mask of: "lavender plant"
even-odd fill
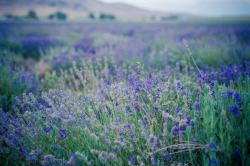
[[[1,59],[1,96],[9,95],[13,101],[8,108],[1,104],[0,115],[0,165],[129,165],[249,165],[249,116],[250,64],[248,58],[248,39],[241,36],[241,27],[235,26],[224,31],[226,25],[212,26],[211,31],[206,35],[206,25],[197,25],[195,34],[192,25],[186,25],[186,30],[178,33],[178,25],[150,25],[124,24],[116,23],[119,28],[108,25],[104,28],[97,23],[95,30],[92,25],[69,27],[64,28],[82,36],[66,38],[70,44],[61,51],[56,49],[48,51],[46,55],[42,56],[42,60],[55,71],[49,71],[40,79],[36,76],[28,73],[12,64],[6,59]],[[241,50],[241,54],[237,63],[234,56],[238,54],[234,48],[228,47],[222,52],[220,47],[214,47],[215,54],[208,55],[204,53],[209,47],[204,47],[198,44],[194,50],[193,42],[200,41],[199,36],[205,36],[202,41],[213,41],[220,38],[225,41],[225,45],[230,44]],[[183,38],[187,39],[194,56],[189,57],[185,47],[182,43]],[[97,38],[98,33],[113,37],[111,42],[104,38]],[[220,69],[217,64],[212,65],[215,60],[222,62]],[[218,53],[227,54],[226,58]],[[58,31],[59,36],[64,33]],[[213,35],[222,32],[217,36]],[[169,27],[169,31],[164,30]],[[211,60],[205,63],[207,59]]]

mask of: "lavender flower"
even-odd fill
[[[228,109],[232,112],[231,113],[236,119],[240,118],[241,114],[240,116],[239,109],[239,107],[238,106],[231,105],[227,107],[229,108]]]
[[[166,160],[168,160],[172,157],[171,156],[167,151],[165,155]]]
[[[153,83],[156,85],[158,85],[159,81],[157,76],[155,76],[154,80],[153,78]]]
[[[235,94],[234,92],[234,98],[239,104],[241,101],[241,94],[236,92]]]
[[[130,164],[133,164],[135,161],[136,160],[132,157],[128,160]]]
[[[45,127],[44,130],[47,134],[48,133],[54,128],[52,126],[48,125],[48,127]]]
[[[173,128],[172,126],[172,131],[173,135],[177,135],[179,132],[179,126],[174,126]]]
[[[234,93],[234,91],[226,91],[227,94],[229,99],[232,98],[232,97]]]
[[[218,160],[215,158],[211,158],[211,161],[210,159],[209,164],[214,166],[218,166],[219,164]]]
[[[211,141],[208,145],[209,149],[210,147],[211,152],[216,152],[217,150],[217,149],[216,145],[212,142]]]
[[[59,132],[58,130],[58,135],[59,133],[60,137],[64,139],[68,137],[67,136],[65,130],[60,130]]]
[[[175,113],[178,114],[180,110],[181,109],[177,106],[175,110]]]
[[[237,149],[235,150],[234,151],[233,156],[237,157],[241,157],[241,152]]]
[[[200,103],[199,102],[195,102],[194,105],[194,106],[196,110],[200,109]]]

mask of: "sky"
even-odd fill
[[[250,16],[250,0],[99,0],[101,1],[109,3],[113,3],[120,2],[129,4],[142,8],[157,11],[173,12],[182,13],[186,13],[202,15],[207,16]]]

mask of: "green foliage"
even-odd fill
[[[16,53],[20,53],[22,48],[22,46],[20,42],[8,39],[0,39],[0,48],[11,51],[12,52]]]
[[[47,91],[51,89],[61,89],[65,87],[65,86],[61,80],[60,77],[57,76],[55,72],[49,73],[50,72],[46,72],[44,76],[41,80],[41,86],[38,88],[43,91]]]
[[[14,98],[21,95],[26,92],[27,93],[31,92],[35,93],[39,84],[39,80],[37,75],[27,74],[24,70],[24,69],[17,66],[15,61],[9,60],[9,59],[6,54],[5,56],[1,55],[0,58],[1,61],[0,66],[1,70],[0,71],[0,98],[1,102],[0,103],[0,107],[5,108],[3,109],[7,111],[12,110],[11,106],[12,106],[14,102]]]

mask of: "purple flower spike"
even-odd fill
[[[214,166],[218,166],[219,164],[218,160],[215,158],[211,158],[211,161],[210,159],[209,164]]]
[[[240,118],[241,115],[240,115],[239,111],[239,107],[237,106],[230,105],[229,107],[228,105],[228,109],[232,112],[231,113],[236,119]]]
[[[241,102],[241,94],[239,93],[234,93],[234,98],[237,102]]]
[[[61,138],[65,139],[67,136],[65,130],[62,130],[58,131],[58,133],[59,134]]]
[[[169,160],[171,157],[171,155],[167,152],[165,155],[166,160]]]
[[[238,150],[234,150],[233,156],[237,157],[241,157],[241,152],[237,149]]]
[[[201,111],[199,109],[196,113],[196,115],[202,114],[201,113]]]
[[[179,126],[176,126],[172,127],[173,136],[174,135],[175,135],[179,133]]]
[[[233,91],[226,91],[226,92],[228,96],[228,98],[232,98],[232,97],[234,93]]]
[[[54,128],[51,126],[47,126],[49,127],[44,128],[44,130],[47,134],[48,133]]]
[[[200,103],[199,102],[195,102],[194,105],[194,106],[197,111],[200,107]]]

